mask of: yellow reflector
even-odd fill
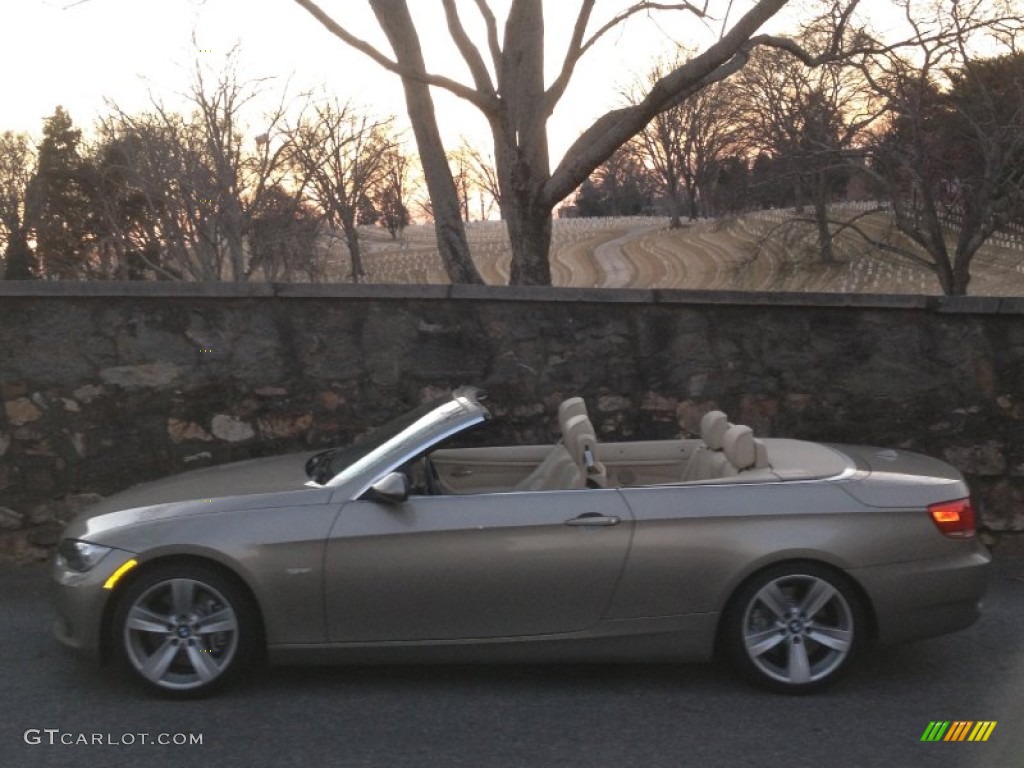
[[[113,573],[110,576],[103,585],[104,589],[109,590],[113,589],[116,584],[125,573],[138,565],[138,561],[133,558],[128,560]]]

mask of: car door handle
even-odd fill
[[[450,472],[450,476],[458,478],[470,476],[473,474],[473,470],[468,468],[456,468]]]
[[[565,521],[564,525],[575,526],[604,526],[604,527],[616,525],[620,522],[619,516],[607,516],[592,512],[582,514],[574,518]]]

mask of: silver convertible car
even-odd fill
[[[581,398],[565,400],[558,412],[562,440],[554,445],[459,447],[491,419],[479,390],[465,387],[396,419],[351,447],[218,466],[136,486],[101,502],[68,525],[55,558],[56,636],[63,644],[122,665],[146,685],[169,694],[192,695],[213,690],[255,661],[378,663],[394,662],[707,660],[718,652],[750,680],[782,692],[813,691],[839,676],[868,642],[891,643],[955,631],[976,621],[991,556],[975,535],[974,514],[963,477],[948,464],[909,452],[758,438],[717,410],[703,416],[700,438],[638,442],[598,442]]]

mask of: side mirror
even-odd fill
[[[388,503],[401,503],[408,499],[410,488],[409,478],[403,473],[398,471],[389,473],[380,479],[370,487],[366,496],[367,498]]]

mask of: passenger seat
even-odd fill
[[[682,479],[684,482],[710,479],[723,476],[729,461],[723,454],[724,436],[731,426],[725,413],[721,411],[715,410],[704,414],[701,420],[701,435],[704,445],[698,447],[685,466]]]
[[[769,468],[766,445],[761,441],[754,438],[752,429],[748,426],[742,425],[734,425],[727,430],[723,439],[723,451],[728,462],[723,476],[735,476],[747,470]]]

